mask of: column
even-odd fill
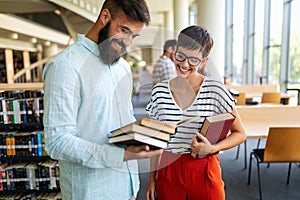
[[[175,31],[174,35],[176,39],[178,35],[181,30],[185,28],[189,25],[188,18],[189,20],[189,10],[188,6],[189,4],[189,0],[174,0],[174,31]]]
[[[225,1],[215,0],[198,0],[197,5],[198,25],[206,27],[211,34],[214,40],[214,46],[211,51],[209,62],[207,64],[207,70],[210,74],[219,79],[223,82],[225,62],[224,58],[225,42]]]
[[[36,45],[37,53],[37,60],[39,61],[43,59],[43,54],[42,56],[43,52],[42,54],[43,50],[43,48],[42,44],[38,44]],[[38,74],[37,78],[38,76],[38,81],[42,82],[42,77],[43,67],[45,67],[41,64],[38,68]]]
[[[165,40],[174,39],[175,37],[174,33],[174,29],[173,12],[171,11],[165,11],[164,13],[163,11],[164,18],[165,34]]]
[[[14,75],[13,58],[13,51],[10,49],[5,49],[5,57],[6,67],[6,71],[7,83],[9,84],[13,84],[14,82],[14,78],[13,80]]]
[[[59,52],[58,45],[56,44],[50,44],[50,46],[45,46],[43,47],[43,51],[44,57],[47,57],[55,55]]]
[[[29,68],[30,66],[30,55],[28,51],[23,51],[23,65],[25,69]],[[26,82],[31,82],[31,72],[30,70],[26,70],[25,74],[26,80]]]

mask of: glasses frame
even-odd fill
[[[185,62],[187,60],[189,65],[192,66],[197,66],[202,62],[204,58],[200,58],[202,59],[195,57],[189,57],[185,55],[185,54],[181,52],[175,51],[174,56],[175,59],[179,62]],[[199,61],[197,63],[196,65],[192,64],[191,63],[190,59],[194,59]],[[176,55],[177,55],[180,54],[185,58],[183,60],[179,60]]]

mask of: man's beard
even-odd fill
[[[104,64],[110,65],[116,63],[120,58],[120,57],[126,53],[126,48],[125,44],[121,41],[115,38],[110,39],[109,36],[109,34],[110,22],[106,24],[106,25],[99,33],[98,40],[98,44],[101,58]],[[120,51],[115,50],[111,45],[112,45],[112,42],[116,42],[122,47]]]

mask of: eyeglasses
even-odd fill
[[[187,58],[189,65],[193,66],[197,66],[202,62],[203,58],[200,59],[196,57],[189,57],[184,54],[185,53],[177,52],[176,50],[175,55],[175,59],[180,62],[184,62]]]

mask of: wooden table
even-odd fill
[[[261,101],[261,100],[263,93],[246,93],[246,101],[250,101],[249,102],[253,101],[257,101],[259,104]],[[289,94],[285,93],[281,93],[280,103],[284,105],[288,105],[289,104],[290,96]]]
[[[267,138],[269,129],[269,127],[300,127],[300,106],[277,105],[273,104],[260,104],[253,106],[236,106],[239,113],[242,121],[246,130],[247,139],[259,139]],[[245,164],[245,168],[247,168],[247,140],[244,142]]]

